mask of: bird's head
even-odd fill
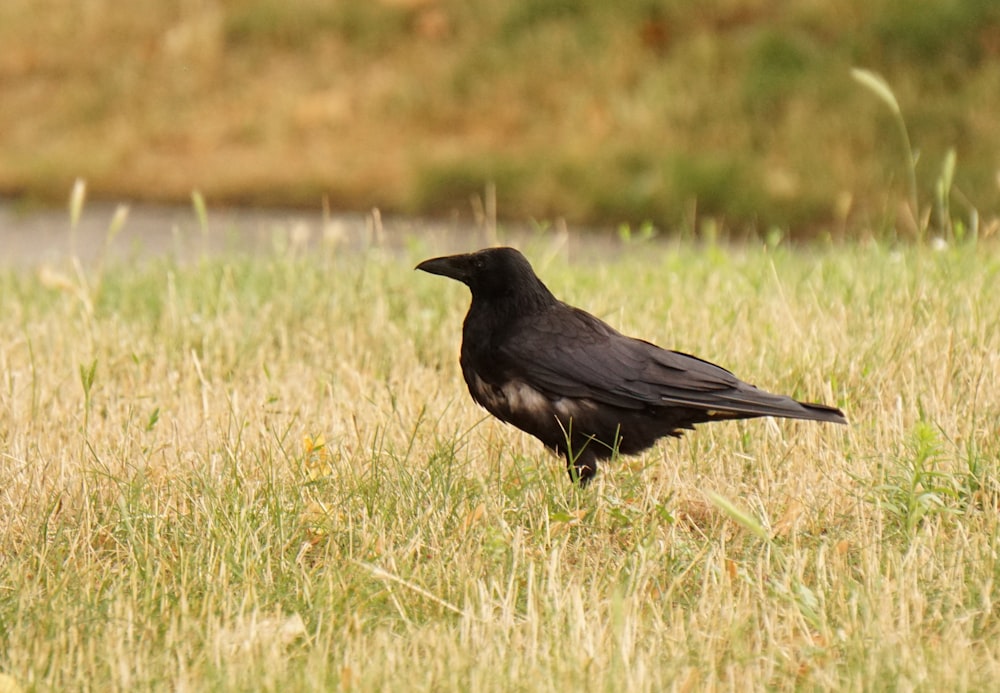
[[[440,257],[426,260],[417,265],[416,269],[461,281],[470,288],[473,298],[486,300],[509,299],[516,303],[539,300],[547,302],[555,299],[538,278],[524,255],[512,247],[485,248],[472,253]]]

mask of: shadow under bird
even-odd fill
[[[558,300],[540,280],[525,257],[514,248],[490,248],[471,253],[423,260],[415,269],[461,281],[471,289],[472,301],[464,322],[460,361],[465,381],[474,400],[498,418],[530,434],[565,457],[570,477],[584,485],[596,474],[598,462],[618,453],[633,454],[644,450],[663,436],[678,436],[698,423],[769,416],[846,424],[844,414],[836,407],[799,402],[787,396],[768,393],[744,382],[725,369],[698,358],[624,335],[593,315]]]

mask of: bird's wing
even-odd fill
[[[759,415],[801,416],[801,406],[789,398],[765,392],[743,382],[727,370],[693,356],[661,348],[648,342],[623,335],[590,314],[562,303],[547,312],[521,320],[497,348],[510,373],[515,373],[531,386],[554,397],[587,398],[606,404],[632,409],[641,409],[651,406],[682,406],[720,411],[720,418],[727,418],[725,412]]]
[[[691,356],[663,349],[650,343],[623,335],[588,313],[562,304],[540,315],[534,315],[519,322],[498,347],[498,354],[508,366],[528,383],[555,396],[589,398],[603,403],[638,409],[649,405],[670,403],[699,405],[706,394],[726,391],[738,386],[740,381],[724,369]]]

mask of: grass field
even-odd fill
[[[347,253],[333,245],[179,263],[166,258],[0,271],[0,669],[27,690],[538,690],[986,690],[1000,680],[1000,533],[999,528],[1000,256],[993,240],[941,249],[870,242],[807,247],[631,242],[598,261],[541,233],[522,245],[554,292],[626,331],[718,362],[764,388],[842,406],[852,423],[846,427],[766,420],[717,424],[612,465],[584,492],[569,486],[561,463],[528,437],[485,416],[468,398],[456,363],[465,288],[410,270],[436,249],[415,239],[407,251]]]

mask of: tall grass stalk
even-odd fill
[[[860,68],[851,68],[851,75],[859,83],[867,88],[889,108],[898,129],[905,157],[905,165],[904,169],[907,177],[908,195],[908,204],[912,225],[920,241],[926,228],[922,224],[918,197],[916,175],[917,156],[912,147],[904,116],[894,93],[883,77],[872,71]]]

